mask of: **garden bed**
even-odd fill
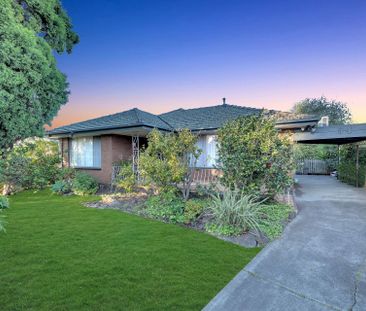
[[[179,222],[157,217],[153,217],[148,213],[146,205],[148,198],[152,196],[145,191],[135,193],[119,193],[102,195],[102,199],[97,201],[83,203],[86,207],[100,209],[113,209],[141,216],[145,218],[153,218],[168,223],[173,223],[196,230],[208,233],[220,239],[245,247],[253,247],[262,246],[268,243],[273,239],[278,238],[286,224],[295,217],[296,211],[293,200],[291,195],[277,199],[282,202],[270,205],[266,209],[272,209],[269,213],[272,222],[271,226],[260,225],[263,233],[259,233],[255,230],[250,230],[244,233],[237,235],[224,235],[211,232],[207,232],[207,226],[212,218],[207,213],[203,212],[191,221]],[[285,206],[285,204],[289,207],[285,209],[276,209],[275,206]],[[207,198],[205,202],[209,203]]]

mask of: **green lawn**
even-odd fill
[[[259,249],[245,249],[204,234],[173,225],[165,224],[112,210],[98,210],[82,207],[80,202],[92,198],[68,197],[61,197],[46,191],[36,193],[24,192],[11,198],[11,207],[7,212],[7,234],[0,234],[0,310],[182,310],[200,310],[239,271],[256,255]]]

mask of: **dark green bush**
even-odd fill
[[[58,179],[60,160],[58,148],[58,144],[47,140],[40,139],[36,139],[23,142],[15,146],[7,155],[4,159],[0,160],[0,183],[12,191],[16,191],[19,189],[42,189],[53,183]]]
[[[154,218],[163,220],[168,222],[179,223],[183,223],[185,219],[184,214],[184,209],[185,205],[183,200],[177,196],[174,191],[167,191],[169,192],[164,192],[156,196],[151,196],[146,202],[146,211],[148,215]]]
[[[340,165],[338,165],[338,176],[341,181],[351,185],[356,186],[362,187],[365,185],[366,163],[366,150],[360,147],[359,154],[359,169],[357,174],[356,158],[357,156],[356,145],[345,145],[341,147]]]
[[[88,195],[95,194],[98,190],[99,186],[97,181],[91,176],[85,173],[81,172],[77,172],[72,182],[72,190],[75,194],[80,195]]]

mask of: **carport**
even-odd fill
[[[339,149],[341,145],[348,144],[356,144],[356,166],[357,178],[360,166],[359,163],[360,147],[359,143],[366,140],[366,124],[350,124],[348,125],[336,125],[320,127],[315,127],[301,128],[301,130],[294,133],[293,139],[296,143],[307,144],[330,144],[338,146],[338,161],[340,161],[339,154]],[[357,179],[356,185],[358,188],[359,182]]]

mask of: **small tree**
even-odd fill
[[[192,181],[192,173],[191,164],[196,161],[200,153],[200,151],[196,145],[197,140],[197,136],[191,133],[189,130],[185,129],[177,133],[163,133],[155,129],[148,135],[148,147],[144,150],[140,156],[140,168],[142,176],[154,184],[163,191],[168,191],[181,185],[182,195],[186,201],[189,197]]]
[[[291,184],[292,179],[290,174],[293,168],[292,153],[292,146],[288,137],[284,136],[280,136],[274,126],[273,120],[266,118],[262,115],[257,116],[241,117],[224,125],[218,132],[218,141],[219,167],[223,172],[222,182],[226,186],[232,189],[236,188],[241,189],[247,193],[258,195],[273,196],[283,190]]]

